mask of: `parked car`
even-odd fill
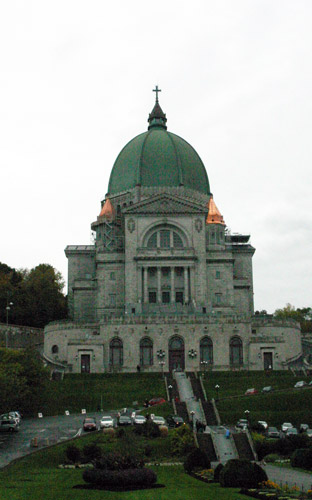
[[[307,424],[300,424],[300,426],[299,431],[301,432],[305,432],[309,429],[309,425]]]
[[[111,416],[107,415],[108,416],[103,416],[100,421],[100,428],[105,428],[114,427],[114,420]]]
[[[242,419],[244,418],[240,419],[239,420],[236,424],[236,427],[234,427],[238,430],[246,430],[248,428],[249,424],[247,419]]]
[[[184,424],[184,421],[182,417],[175,415],[169,415],[167,418],[167,423],[169,427],[174,428],[179,427]]]
[[[307,429],[306,434],[309,438],[312,438],[312,429]]]
[[[271,386],[266,386],[262,388],[261,392],[264,393],[268,393],[273,391],[273,387]]]
[[[10,417],[15,418],[18,422],[20,425],[21,419],[21,414],[17,411],[10,411],[8,414]]]
[[[306,386],[307,384],[307,382],[303,381],[298,381],[294,386],[294,388],[302,388]]]
[[[97,430],[96,419],[92,417],[86,417],[83,422],[83,430],[86,431],[95,431]]]
[[[10,417],[8,416],[10,415],[3,415],[2,417],[1,415],[0,426],[0,431],[3,432],[7,431],[12,432],[17,432],[19,429],[19,423],[16,418]]]
[[[132,420],[130,416],[128,415],[121,415],[118,420],[118,425],[121,426],[125,426],[132,425]]]
[[[167,401],[164,398],[160,397],[157,398],[152,398],[152,399],[148,401],[149,406],[152,406],[164,403]]]
[[[254,388],[250,388],[246,390],[245,395],[254,395],[258,393],[258,391]]]
[[[146,418],[142,415],[135,415],[133,419],[133,423],[136,425],[141,425],[145,423],[146,423]]]
[[[266,421],[258,421],[258,424],[262,426],[265,430],[268,428],[268,425]]]
[[[287,429],[292,428],[293,428],[293,425],[291,423],[287,422],[286,422],[282,424],[281,430],[284,432],[288,431],[287,430]]]
[[[280,434],[277,428],[275,427],[268,427],[268,429],[266,431],[266,436],[269,438],[279,438],[280,436]]]
[[[162,416],[158,416],[154,415],[155,416],[151,416],[152,421],[156,424],[160,426],[161,425],[166,425],[166,421],[165,420]]]
[[[295,435],[298,435],[298,430],[296,428],[292,427],[287,429],[285,434],[287,437],[291,437]]]

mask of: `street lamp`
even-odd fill
[[[189,357],[192,358],[192,359],[197,357],[197,351],[194,349],[190,349],[188,352]]]
[[[220,386],[217,384],[215,385],[216,393],[216,399],[218,402],[219,396],[219,390]]]
[[[159,361],[159,364],[161,368],[162,372],[162,376],[164,377],[164,368],[165,362],[163,361]]]
[[[202,366],[204,373],[206,370],[206,368],[208,364],[208,361],[204,360],[203,359],[200,363]]]
[[[171,384],[168,386],[169,396],[169,401],[171,401],[172,397],[172,392],[173,386]]]
[[[192,421],[192,427],[194,431],[194,421],[195,411],[192,410],[190,413]]]
[[[249,415],[250,411],[249,410],[245,410],[244,414],[245,414],[247,422],[247,425],[249,425]]]
[[[13,303],[14,302],[8,302],[8,300],[7,299],[6,314],[6,331],[5,342],[6,350],[8,347],[8,334],[9,316],[9,312]]]

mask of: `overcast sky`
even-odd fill
[[[50,263],[67,278],[67,260],[63,251],[67,244],[90,244],[91,224],[100,212],[100,202],[105,196],[111,169],[119,152],[128,141],[147,129],[147,118],[154,105],[153,89],[156,83],[161,89],[160,104],[167,116],[168,129],[191,143],[205,164],[215,201],[231,231],[251,234],[251,242],[256,249],[254,264],[255,308],[271,312],[289,302],[298,307],[311,306],[312,259],[312,211],[311,182],[312,136],[312,0],[165,0],[99,1],[61,0],[13,1],[0,2],[0,141],[1,191],[0,201],[1,229],[0,261],[16,268],[30,268],[42,263]]]

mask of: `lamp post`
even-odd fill
[[[216,393],[216,399],[218,402],[219,396],[219,390],[220,386],[217,384],[215,385]]]
[[[247,422],[247,426],[249,426],[249,415],[250,411],[249,410],[245,410],[244,414],[245,414]]]
[[[6,349],[8,349],[8,335],[9,317],[9,312],[13,303],[14,302],[8,302],[8,300],[7,299],[6,314],[6,328],[5,345]]]
[[[168,386],[169,396],[169,401],[171,401],[172,397],[172,392],[173,386],[171,384]]]
[[[204,372],[206,371],[206,368],[208,364],[208,361],[204,360],[203,359],[200,363]]]
[[[194,431],[194,421],[195,411],[192,410],[190,413],[192,421],[192,427]]]
[[[159,361],[159,364],[161,368],[162,374],[163,378],[164,376],[164,366],[165,362],[163,361]]]

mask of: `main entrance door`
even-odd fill
[[[82,354],[81,357],[81,373],[90,373],[90,355],[88,354]]]
[[[172,371],[174,370],[179,371],[183,371],[185,367],[185,361],[184,342],[182,338],[177,336],[175,336],[170,339],[169,344],[169,370]]]
[[[269,370],[273,369],[273,357],[272,352],[264,352],[263,355],[264,366],[264,370]]]

